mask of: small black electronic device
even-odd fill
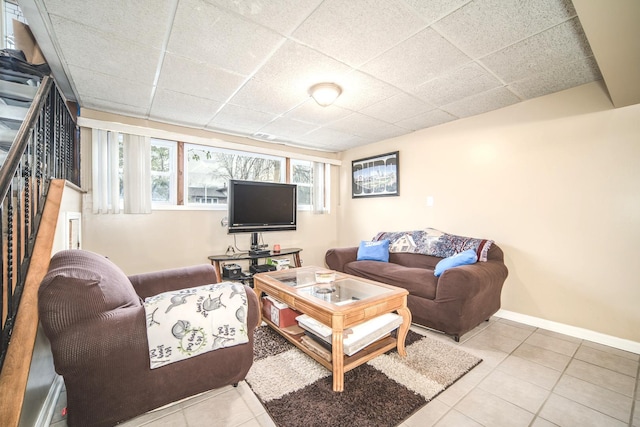
[[[251,250],[249,251],[249,255],[253,256],[257,256],[270,255],[270,250],[266,249],[266,250],[257,249],[259,250]]]
[[[225,264],[222,269],[222,274],[223,278],[232,279],[237,279],[241,278],[242,275],[241,268],[238,264]]]
[[[258,265],[251,265],[250,268],[251,273],[255,273],[253,274],[271,271],[275,271],[276,270],[276,266],[267,264],[262,264]]]

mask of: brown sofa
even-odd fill
[[[389,253],[389,263],[377,261],[357,261],[357,247],[331,249],[326,253],[325,262],[330,269],[404,288],[409,291],[408,306],[412,314],[412,322],[452,335],[456,342],[463,335],[497,312],[500,307],[501,290],[508,273],[504,260],[503,252],[497,245],[492,244],[487,254],[487,261],[448,269],[439,277],[434,276],[435,265],[443,258],[413,253]]]
[[[212,389],[236,383],[244,379],[253,362],[253,334],[258,321],[257,297],[251,288],[245,286],[248,303],[249,343],[212,351],[155,369],[150,369],[145,312],[141,299],[167,291],[215,283],[215,272],[211,264],[154,272],[127,277],[120,269],[105,257],[84,250],[69,250],[57,253],[52,258],[49,270],[39,289],[39,313],[43,328],[51,343],[56,372],[63,376],[67,393],[67,425],[72,426],[110,426],[170,403]]]

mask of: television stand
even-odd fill
[[[264,253],[259,255],[253,255],[250,253],[240,253],[228,255],[225,254],[221,255],[212,255],[208,257],[211,263],[215,268],[216,283],[223,282],[222,273],[222,263],[229,263],[240,260],[248,260],[253,265],[257,264],[259,259],[263,259],[284,256],[292,256],[293,260],[293,265],[296,267],[302,267],[300,256],[301,248],[289,248],[287,249],[282,249],[278,252],[273,252],[268,250]]]

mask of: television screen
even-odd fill
[[[296,214],[297,210],[297,197],[296,185],[289,184],[236,180],[229,180],[228,217],[229,223],[228,230],[231,233],[296,230],[297,220]]]

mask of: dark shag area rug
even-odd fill
[[[407,357],[400,357],[394,349],[346,373],[344,380],[344,392],[338,393],[332,391],[332,376],[328,370],[292,345],[266,325],[256,329],[254,348],[255,360],[246,380],[278,427],[312,426],[389,427],[398,425],[480,363],[481,359],[446,343],[409,331],[406,341]]]

